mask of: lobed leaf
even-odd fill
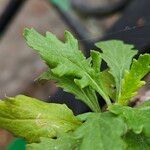
[[[72,94],[74,94],[76,99],[79,100],[83,101],[91,110],[96,112],[100,112],[100,108],[99,106],[97,97],[95,92],[92,88],[88,87],[86,87],[82,89],[73,82],[72,83],[73,79],[74,78],[63,77],[59,77],[55,75],[50,71],[52,70],[49,70],[45,72],[38,78],[39,81],[44,80],[54,80],[56,82],[57,86],[63,88],[63,90]]]
[[[100,48],[102,51],[101,56],[102,58],[107,64],[110,69],[109,73],[110,72],[111,73],[115,80],[116,86],[116,99],[117,101],[120,96],[121,92],[121,82],[124,75],[125,70],[129,70],[132,60],[132,59],[137,53],[137,51],[133,50],[133,45],[125,44],[121,41],[117,40],[111,40],[109,41],[108,41],[96,43],[96,46]]]
[[[65,43],[64,43],[60,41],[52,34],[48,32],[47,32],[45,37],[36,32],[34,29],[25,29],[24,34],[24,36],[29,46],[34,49],[40,54],[42,58],[48,65],[54,75],[61,78],[65,76],[66,77],[72,79],[72,84],[74,81],[76,85],[81,89],[86,88],[84,87],[89,87],[98,92],[105,100],[108,104],[111,104],[109,96],[104,92],[106,92],[104,87],[102,83],[101,85],[101,80],[99,75],[100,71],[98,72],[97,73],[98,69],[100,67],[100,63],[98,67],[99,60],[100,62],[100,53],[98,52],[94,52],[94,50],[91,54],[91,58],[90,59],[86,59],[81,51],[78,50],[78,46],[77,41],[69,32],[65,32],[65,39],[66,39]],[[92,61],[93,65],[89,62]],[[97,102],[94,103],[97,105]],[[96,107],[95,110],[97,109]]]
[[[109,97],[114,101],[116,100],[116,95],[115,82],[113,76],[110,74],[108,69],[105,70],[101,72],[100,73],[100,79],[101,83],[103,86],[105,93],[108,93],[106,94],[110,96]]]
[[[150,118],[149,120],[150,112],[150,101],[136,108],[132,108],[128,106],[114,105],[108,107],[109,111],[117,115],[122,117],[125,121],[127,124],[129,129],[132,130],[133,130],[134,133],[138,134],[143,133],[146,137],[150,138]]]
[[[125,75],[121,83],[122,90],[121,91],[120,98],[119,96],[118,102],[119,104],[126,105],[131,98],[135,96],[137,94],[137,90],[142,86],[146,83],[145,82],[140,80],[144,77],[144,76],[150,72],[150,55],[148,54],[143,54],[145,55],[140,55],[138,59],[139,60],[136,60],[134,59],[130,70],[125,72]]]
[[[98,73],[100,72],[100,68],[102,60],[101,55],[98,51],[91,50],[90,53],[91,58],[92,62],[92,68],[96,71],[94,72]]]

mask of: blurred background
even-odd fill
[[[28,48],[22,35],[23,29],[26,27],[33,27],[39,32],[43,34],[47,31],[49,31],[57,35],[61,39],[63,40],[63,34],[64,30],[69,30],[74,34],[79,41],[85,55],[88,57],[89,53],[89,50],[93,48],[93,43],[99,40],[120,39],[128,43],[134,44],[139,51],[139,53],[150,53],[150,11],[149,13],[150,4],[150,0],[91,0],[0,0],[0,100],[6,96],[14,96],[20,93],[31,96],[47,101],[51,95],[53,95],[57,90],[53,82],[48,82],[42,85],[33,81],[34,79],[42,73],[46,69],[46,65],[41,61],[38,55]],[[150,98],[150,79],[149,75],[144,79],[148,81],[147,85],[141,89],[138,94],[134,99],[134,101],[139,103]],[[5,150],[7,145],[12,141],[13,137],[8,133],[0,129],[0,150]]]

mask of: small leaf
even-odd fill
[[[92,61],[92,67],[95,71],[95,72],[99,73],[100,72],[100,68],[102,59],[100,53],[97,51],[92,50],[91,49],[90,54]]]
[[[101,83],[103,86],[105,93],[107,93],[107,96],[108,94],[110,98],[115,101],[116,99],[116,95],[115,82],[113,76],[110,74],[108,68],[107,70],[103,70],[105,71],[100,72],[100,77]]]
[[[109,111],[110,111],[115,114],[120,116],[124,119],[127,124],[129,129],[133,130],[133,132],[137,134],[144,133],[145,136],[150,138],[150,118],[149,120],[150,112],[150,101],[146,103],[146,105],[144,104],[139,107],[136,108],[132,108],[128,106],[114,105],[108,107]]]
[[[145,82],[140,80],[144,77],[144,76],[150,72],[150,55],[148,54],[143,54],[145,55],[140,55],[138,60],[135,60],[134,58],[133,64],[132,62],[131,69],[128,71],[126,71],[124,78],[122,81],[122,87],[121,94],[118,100],[118,103],[124,105],[126,105],[131,98],[135,96],[137,94],[137,90],[142,86],[146,83]]]
[[[109,40],[111,41],[100,42],[95,45],[100,48],[102,51],[101,56],[107,64],[110,69],[110,72],[114,78],[116,83],[116,90],[117,88],[116,95],[117,100],[118,98],[121,93],[121,82],[124,75],[125,70],[129,70],[132,59],[137,53],[137,51],[133,50],[133,45],[125,44],[121,41],[117,40]]]
[[[16,136],[24,138],[29,142],[38,142],[40,137],[55,137],[58,133],[62,133],[72,131],[76,129],[77,127],[81,125],[81,122],[76,119],[71,110],[64,105],[59,104],[47,103],[40,101],[36,99],[21,95],[20,95],[13,98],[11,98],[7,97],[4,101],[0,100],[0,128],[6,129],[12,133]]]

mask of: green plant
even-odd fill
[[[48,70],[41,75],[37,80],[54,80],[58,86],[62,88],[66,91],[75,95],[76,99],[84,102],[92,111],[92,112],[74,116],[72,111],[65,105],[50,103],[45,103],[29,97],[21,95],[17,96],[14,98],[7,97],[3,100],[0,101],[0,127],[9,131],[18,137],[22,137],[28,142],[27,146],[27,150],[99,150],[150,150],[150,100],[137,107],[133,108],[127,106],[129,102],[136,94],[138,89],[146,83],[141,81],[144,76],[150,72],[150,55],[148,54],[140,55],[138,59],[133,59],[137,52],[132,45],[125,44],[121,41],[113,40],[98,43],[95,45],[103,51],[101,52],[92,50],[90,57],[86,59],[78,47],[77,41],[69,32],[65,32],[65,43],[60,41],[52,34],[48,32],[43,36],[38,33],[33,29],[24,29],[24,36],[28,45],[39,53],[42,59],[48,65]],[[96,94],[100,94],[107,104],[107,108],[105,112],[101,111]],[[102,59],[107,63],[108,67],[106,70],[102,71],[100,69]]]

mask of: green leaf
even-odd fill
[[[63,88],[64,90],[65,91],[75,95],[75,98],[84,102],[91,110],[96,112],[100,112],[100,108],[98,102],[95,91],[89,87],[86,87],[82,89],[73,82],[73,78],[63,77],[58,77],[51,72],[51,70],[47,70],[49,71],[43,73],[38,79],[39,81],[42,80],[54,80],[56,82],[57,86]]]
[[[133,50],[133,45],[125,44],[121,41],[117,40],[112,40],[110,41],[100,42],[95,45],[101,49],[103,53],[101,55],[102,59],[104,59],[104,60],[107,64],[110,69],[110,72],[114,78],[115,79],[117,92],[116,91],[116,96],[117,100],[118,98],[121,93],[121,82],[124,75],[125,70],[129,70],[132,59],[137,53],[137,51]]]
[[[103,85],[105,93],[107,93],[107,96],[108,94],[110,98],[115,101],[116,99],[116,95],[115,82],[113,76],[110,74],[108,69],[106,70],[105,70],[101,72],[100,71],[100,76],[101,84]]]
[[[142,134],[136,134],[130,131],[131,132],[129,132],[124,136],[123,137],[124,141],[126,142],[127,146],[126,150],[149,150],[150,148],[150,140],[147,138]]]
[[[104,112],[106,113],[97,114],[99,113],[87,114],[85,115],[86,120],[81,126],[74,131],[77,138],[81,140],[79,148],[81,150],[123,150],[125,147],[126,146],[121,137],[124,134],[126,127],[122,119],[108,112]],[[84,118],[80,116],[80,118],[81,118],[83,119]]]
[[[73,82],[82,89],[89,86],[93,89],[97,91],[105,100],[107,104],[111,104],[110,99],[108,95],[103,90],[103,86],[100,82],[99,75],[97,72],[98,68],[98,64],[100,60],[98,52],[93,52],[91,58],[95,58],[96,57],[96,60],[92,60],[93,62],[93,66],[91,66],[90,61],[88,61],[92,59],[86,59],[81,51],[79,51],[77,41],[70,33],[66,31],[65,34],[65,39],[66,39],[65,43],[64,43],[59,40],[52,34],[48,32],[47,32],[45,37],[36,32],[34,29],[25,29],[24,34],[24,36],[29,46],[37,51],[41,56],[43,60],[47,63],[51,70],[54,75],[58,77],[67,77],[73,79],[72,83]],[[95,53],[96,56],[92,56]]]
[[[121,104],[125,105],[127,104],[129,100],[137,94],[137,90],[142,86],[146,83],[145,82],[140,80],[144,77],[144,76],[150,72],[150,55],[148,54],[143,54],[145,55],[140,55],[138,60],[136,60],[134,59],[130,70],[125,72],[125,75],[123,80],[122,81],[122,87],[121,94],[119,98],[118,103]]]
[[[85,122],[88,118],[92,116],[93,112],[89,112],[81,114],[80,114],[75,117],[78,118],[80,121]]]
[[[41,138],[40,137],[41,142],[40,143],[36,143],[28,144],[26,147],[27,150],[43,150],[41,149],[46,150],[78,150],[78,140],[77,140],[68,134],[64,134],[66,135],[63,135],[57,138],[57,139]]]
[[[47,103],[40,101],[36,99],[21,95],[11,98],[7,97],[4,101],[0,100],[0,128],[6,129],[12,133],[16,136],[24,138],[29,142],[38,142],[40,137],[55,137],[58,133],[62,133],[72,131],[76,129],[77,127],[81,125],[80,121],[76,119],[71,110],[66,107],[66,105]]]
[[[95,93],[93,89],[89,87],[86,87],[82,89],[73,82],[71,81],[73,80],[72,78],[64,77],[58,77],[53,74],[50,70],[49,70],[45,72],[38,78],[37,79],[38,81],[47,80],[54,80],[56,82],[57,86],[63,88],[64,90],[65,91],[74,94],[76,98],[77,99],[82,101],[90,107],[92,111],[99,112],[100,110],[97,98]],[[99,78],[102,85],[103,85],[103,89],[107,95],[108,95],[114,100],[115,100],[115,96],[116,90],[114,89],[115,85],[114,79],[110,73],[106,70],[99,73]]]
[[[114,105],[108,107],[109,111],[110,111],[115,114],[120,116],[124,119],[127,124],[129,129],[133,130],[134,133],[138,134],[143,133],[145,136],[150,138],[150,118],[149,120],[150,112],[150,101],[145,104],[141,105],[141,106],[136,108],[132,108],[128,106]]]
[[[41,143],[34,144],[30,144],[27,146],[27,150],[41,150],[39,149],[48,150],[52,150],[56,149],[60,150],[111,150],[123,150],[127,147],[121,136],[124,134],[125,129],[125,125],[122,119],[108,112],[104,113],[91,113],[85,114],[79,115],[81,116],[77,118],[84,118],[84,123],[72,133],[60,135],[58,138],[54,139],[43,139]]]
[[[96,71],[94,72],[98,73],[100,72],[100,68],[102,59],[100,53],[97,51],[92,50],[91,49],[90,54],[92,61],[92,68]]]
[[[63,76],[64,74],[69,75],[75,76],[81,78],[83,77],[82,73],[88,72],[92,71],[92,70],[89,65],[82,53],[78,49],[78,47],[77,40],[73,38],[73,37],[69,32],[65,32],[65,34],[66,42],[64,43],[60,41],[52,34],[48,32],[46,33],[46,37],[43,36],[38,33],[33,29],[25,29],[24,34],[24,38],[25,36],[28,45],[38,51],[43,59],[49,65],[52,70],[52,72],[59,76]],[[66,68],[61,68],[64,67]]]

